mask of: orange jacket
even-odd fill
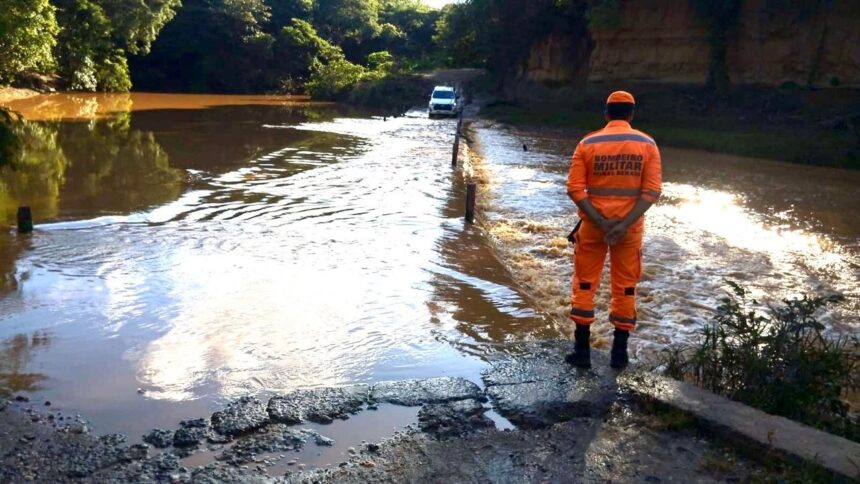
[[[602,129],[588,134],[579,142],[572,159],[567,182],[568,195],[576,202],[589,198],[597,211],[607,218],[621,218],[627,215],[640,197],[655,203],[660,196],[662,181],[660,153],[654,140],[643,132],[632,129],[628,122],[621,120],[612,120]],[[641,217],[630,229],[641,229],[643,222]]]

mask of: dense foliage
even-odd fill
[[[605,7],[604,2],[591,0],[468,0],[462,3],[448,5],[444,8],[442,17],[437,24],[436,39],[441,49],[448,57],[448,63],[455,65],[478,65],[488,67],[500,80],[517,75],[527,58],[532,46],[552,33],[579,40],[582,45],[570,52],[570,61],[578,66],[583,54],[590,52],[590,37],[588,33],[589,16],[597,9]]]
[[[181,0],[138,1],[116,0],[6,0],[0,12],[0,83],[10,83],[18,76],[29,73],[59,73],[67,82],[69,88],[80,90],[126,90],[131,86],[126,54],[146,54],[161,29],[173,16]]]
[[[339,98],[350,88],[360,82],[375,78],[394,69],[394,61],[405,67],[430,56],[435,51],[432,37],[439,12],[416,0],[187,0],[175,19],[165,27],[149,55],[133,57],[131,65],[136,87],[141,89],[213,92],[309,92],[317,98],[330,99]],[[390,60],[383,67],[378,61],[380,55]]]
[[[59,75],[62,88],[87,91],[126,91],[134,83],[140,89],[212,92],[304,91],[304,84],[315,75],[314,90],[322,96],[333,97],[349,86],[393,69],[394,62],[378,63],[379,56],[392,56],[402,68],[431,63],[436,51],[433,36],[440,12],[424,5],[420,0],[184,0],[131,1],[125,0],[8,0],[0,12],[0,85],[33,73]]]
[[[4,0],[3,7],[0,11],[0,83],[8,83],[19,73],[30,70],[43,71],[51,70],[55,64],[52,50],[56,43],[56,35],[59,30],[55,16],[56,8],[46,0]]]
[[[860,360],[858,356],[858,342],[853,339],[826,336],[824,326],[816,320],[815,314],[823,306],[841,301],[840,297],[807,297],[782,301],[783,305],[770,308],[765,314],[757,310],[758,302],[747,300],[747,291],[731,282],[733,293],[722,301],[712,322],[702,328],[699,343],[690,347],[676,347],[666,351],[665,365],[667,374],[676,378],[687,380],[712,391],[761,409],[769,413],[783,416],[860,441],[860,421],[849,413],[849,407],[843,399],[846,393],[860,388]]]
[[[57,73],[64,82],[62,87],[80,90],[124,91],[133,84],[142,90],[218,92],[302,92],[315,71],[317,92],[330,97],[380,71],[369,64],[372,53],[387,52],[394,57],[393,72],[447,65],[487,67],[503,82],[521,73],[535,45],[553,36],[569,39],[565,61],[586,74],[593,45],[591,33],[597,30],[612,30],[622,26],[625,3],[620,0],[464,0],[435,11],[418,0],[6,0],[0,14],[0,83],[8,83],[26,72]],[[686,0],[708,33],[709,53],[708,85],[721,95],[731,88],[727,65],[727,51],[743,10],[744,0]],[[846,0],[764,0],[760,11],[763,19],[791,16],[806,18],[838,5],[860,4]],[[818,59],[810,69],[810,84],[818,71]]]

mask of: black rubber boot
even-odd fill
[[[565,360],[566,362],[579,368],[591,368],[590,347],[590,326],[577,324],[574,335],[575,339],[575,343],[574,352],[566,356]]]
[[[629,362],[627,351],[627,343],[629,335],[629,331],[616,329],[614,332],[614,337],[611,352],[611,358],[610,365],[612,368],[619,369],[625,368]]]

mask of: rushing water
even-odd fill
[[[336,107],[242,97],[210,104],[198,96],[189,101],[180,96],[113,115],[113,97],[51,96],[40,103],[57,107],[64,121],[43,121],[28,127],[26,162],[14,172],[4,172],[1,200],[7,227],[18,204],[32,204],[38,227],[27,237],[5,229],[0,234],[0,392],[28,392],[92,419],[97,431],[119,431],[137,435],[155,426],[174,427],[179,419],[204,415],[226,400],[242,394],[288,391],[295,388],[446,375],[476,377],[496,342],[561,334],[549,317],[535,312],[496,258],[479,230],[463,224],[463,175],[449,167],[454,121],[428,120],[423,112],[387,119]],[[81,104],[102,115],[99,119],[77,120]]]
[[[833,331],[856,335],[860,326],[860,172],[802,166],[772,161],[662,147],[664,190],[660,203],[648,212],[643,253],[643,278],[639,288],[639,325],[634,344],[639,358],[652,356],[668,344],[690,342],[693,333],[710,318],[731,279],[750,289],[755,297],[770,302],[807,293],[842,293],[848,301],[820,315]],[[575,208],[565,194],[565,183],[571,155],[582,133],[516,130],[479,122],[474,128],[477,173],[483,183],[482,198],[485,221],[505,262],[541,309],[563,321],[569,309],[572,250],[565,238],[575,219]],[[598,329],[605,345],[612,327],[605,321],[609,287],[607,270],[598,297]]]

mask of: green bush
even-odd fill
[[[16,76],[27,71],[51,72],[55,65],[52,50],[56,43],[56,36],[59,29],[56,18],[56,8],[46,0],[4,0],[0,9],[0,84],[12,82]]]
[[[823,325],[814,316],[822,307],[842,301],[842,296],[807,297],[784,300],[780,306],[770,306],[763,312],[757,309],[759,302],[748,299],[746,290],[730,281],[732,293],[722,301],[712,321],[700,330],[700,341],[691,346],[674,346],[664,351],[662,361],[668,375],[691,383],[770,413],[783,416],[860,442],[860,420],[849,413],[849,407],[843,399],[844,392],[860,389],[858,341],[854,338],[827,336]]]
[[[106,57],[98,67],[96,71],[96,75],[98,80],[98,89],[102,91],[113,92],[123,92],[131,90],[131,83],[127,61],[125,56],[120,49],[118,52]]]
[[[58,37],[58,43],[55,53],[59,65],[58,74],[67,80],[69,89],[79,91],[129,91],[131,84],[125,54],[121,48],[116,47],[111,21],[98,1],[90,0],[55,0],[59,5],[58,20],[63,27]]]
[[[367,66],[374,71],[385,74],[390,73],[394,65],[394,58],[388,51],[381,51],[369,54],[367,61]]]
[[[368,67],[350,62],[342,55],[329,55],[327,60],[323,58],[314,58],[311,63],[310,76],[305,86],[308,94],[314,99],[337,100],[347,99],[360,84],[371,85],[387,78],[390,74],[395,63],[393,56],[388,51],[382,51],[369,54],[367,61]]]
[[[78,59],[74,68],[70,70],[69,79],[69,89],[76,91],[96,91],[98,83],[95,64],[89,56],[84,56]]]
[[[366,72],[364,67],[350,62],[343,57],[324,63],[316,59],[312,60],[310,77],[306,85],[306,89],[309,95],[315,99],[333,100],[341,97],[362,80]]]
[[[401,74],[387,76],[381,79],[367,80],[361,82],[352,89],[347,100],[351,104],[371,107],[388,111],[402,109],[419,103],[426,98],[427,93],[432,89],[432,82],[422,76]]]

